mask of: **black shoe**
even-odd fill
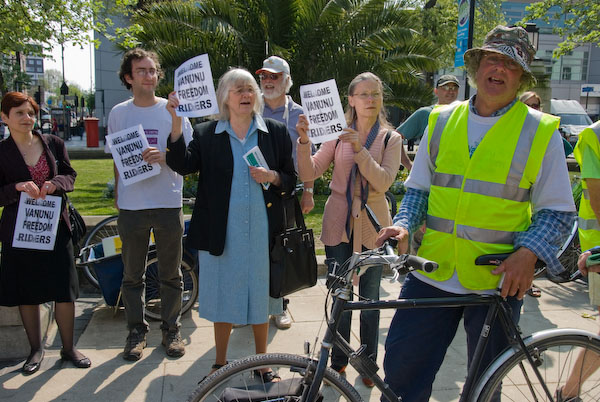
[[[268,383],[272,382],[276,380],[281,380],[281,377],[271,370],[266,372],[262,372],[258,369],[253,371],[255,375],[256,376],[260,377],[263,383]]]
[[[71,361],[75,367],[80,368],[88,368],[92,365],[90,359],[84,356],[80,359],[75,359],[74,355],[73,354],[69,354],[63,350],[61,348],[60,355],[62,360],[67,361]]]
[[[44,355],[44,351],[42,351],[41,354],[40,359],[37,361],[31,361],[32,357],[36,354],[34,353],[30,354],[30,355],[23,366],[22,369],[24,375],[29,375],[33,374],[39,370],[42,360],[43,362]]]

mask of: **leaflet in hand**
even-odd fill
[[[19,248],[41,250],[53,250],[57,234],[58,225],[61,212],[62,199],[58,196],[47,195],[45,199],[35,199],[28,196],[26,192],[21,192],[14,233],[12,244],[13,248]]]
[[[244,159],[249,166],[258,167],[262,167],[266,169],[270,169],[259,147],[256,146],[251,149],[245,154],[243,156]],[[270,182],[265,182],[267,183],[262,183],[263,189],[268,190],[270,186]]]
[[[125,186],[135,183],[159,174],[161,168],[159,163],[149,164],[143,160],[142,152],[149,147],[142,125],[140,124],[111,134],[106,136],[105,140],[108,145],[111,152],[120,177]]]

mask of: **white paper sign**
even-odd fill
[[[308,134],[312,143],[316,144],[332,140],[337,138],[347,126],[335,79],[318,83],[300,86],[301,101],[304,112],[309,121],[309,127]]]
[[[176,91],[180,104],[176,111],[176,115],[184,117],[200,117],[219,113],[208,54],[202,54],[191,59],[183,63],[180,67],[175,70],[175,75],[174,90]]]
[[[56,238],[59,220],[61,212],[62,197],[47,195],[45,199],[35,199],[28,196],[25,192],[21,192],[12,246],[16,248],[20,248],[40,250],[53,250]]]
[[[270,169],[259,147],[256,146],[251,149],[245,154],[243,156],[244,159],[249,166],[258,167],[262,167],[266,169]],[[268,190],[270,186],[270,182],[265,182],[267,183],[262,183],[263,189]]]
[[[121,179],[126,186],[159,174],[161,169],[158,163],[149,164],[143,160],[142,153],[149,145],[143,129],[142,125],[137,125],[106,136],[105,140],[111,151],[113,158]]]

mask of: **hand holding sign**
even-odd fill
[[[25,192],[21,192],[12,245],[13,247],[40,250],[53,250],[61,211],[61,197],[53,196],[47,196],[45,200],[29,197]]]
[[[139,125],[105,136],[111,152],[116,166],[124,185],[128,185],[148,178],[156,175],[160,173],[160,161],[164,161],[164,155],[155,147],[150,148],[142,126],[143,125]]]
[[[342,133],[343,129],[347,126],[344,114],[335,80],[333,79],[323,82],[314,84],[304,85],[300,87],[301,100],[304,111],[308,119],[309,126],[307,131],[312,143],[316,144],[335,139]]]
[[[179,103],[176,110],[177,116],[194,117],[200,117],[219,113],[212,76],[208,54],[204,54],[188,60],[175,70],[175,78],[174,87]]]

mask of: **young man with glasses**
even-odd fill
[[[144,315],[144,278],[150,231],[154,233],[160,278],[162,343],[168,356],[181,357],[186,351],[180,333],[180,321],[183,288],[181,270],[183,225],[182,206],[182,192],[183,178],[166,165],[165,158],[167,139],[171,131],[181,130],[173,119],[175,111],[166,107],[167,100],[156,96],[155,92],[159,79],[163,76],[156,54],[138,48],[126,52],[122,61],[119,76],[126,88],[132,91],[133,97],[117,105],[111,110],[108,121],[108,133],[114,133],[141,124],[150,147],[142,153],[145,163],[160,163],[160,173],[150,178],[125,186],[120,179],[118,171],[114,168],[115,186],[115,205],[119,211],[118,228],[122,243],[122,259],[125,266],[121,291],[126,313],[129,333],[124,350],[123,359],[132,361],[139,360],[146,345],[146,337],[149,327]],[[192,128],[188,119],[183,118],[183,134],[187,144],[191,141]],[[104,149],[109,152],[107,144]]]
[[[297,158],[296,151],[298,135],[296,128],[299,115],[303,113],[302,107],[298,104],[288,95],[289,91],[293,84],[290,72],[289,64],[282,58],[275,56],[271,56],[264,60],[262,68],[256,71],[260,79],[260,85],[264,101],[263,118],[271,118],[285,124],[288,130],[292,144],[292,155],[296,172],[298,171]],[[313,189],[314,182],[305,182],[300,202],[302,211],[305,215],[314,208]],[[287,309],[288,299],[283,299],[284,309],[282,314],[272,316],[278,329],[286,329],[291,327],[292,322]]]

